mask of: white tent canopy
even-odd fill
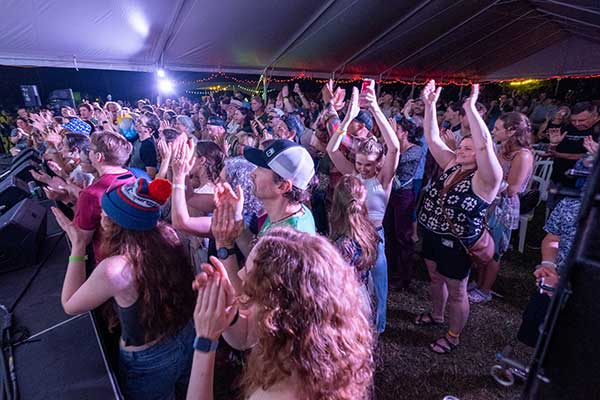
[[[250,2],[235,0],[106,0],[102,1],[70,0],[4,0],[0,23],[0,65],[67,67],[151,71],[160,66],[170,70],[257,73],[294,76],[303,73],[316,77],[346,77],[367,76],[389,79],[422,80],[427,78],[488,80],[563,75],[600,74],[600,10],[592,7],[594,1],[516,0],[423,0],[419,1],[349,0],[262,0]]]

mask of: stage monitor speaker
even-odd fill
[[[19,202],[30,195],[28,184],[22,180],[13,176],[11,176],[1,182],[0,183],[0,214],[6,212]]]
[[[29,148],[28,148],[21,150],[12,160],[11,164],[11,168],[12,168],[27,160],[32,160],[36,162],[41,163],[41,161],[39,158],[39,154],[36,150]]]
[[[54,108],[55,112],[60,112],[60,108],[64,106],[75,108],[75,103],[72,89],[60,89],[52,91],[50,94],[48,102]]]
[[[46,208],[37,201],[30,199],[24,199],[18,203],[7,212],[0,216],[0,263],[0,273],[18,269],[35,264],[38,251],[42,244],[46,236]]]
[[[40,164],[33,160],[27,160],[12,167],[1,175],[0,176],[0,182],[10,176],[16,177],[26,182],[34,180],[30,172],[33,168],[35,170],[40,168]]]
[[[41,107],[41,102],[39,94],[36,85],[22,85],[20,86],[24,102],[25,107],[32,108]]]

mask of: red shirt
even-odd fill
[[[130,171],[116,174],[106,174],[101,176],[89,186],[81,191],[76,206],[74,222],[81,229],[90,231],[94,229],[93,246],[97,264],[104,258],[100,256],[101,233],[100,225],[101,217],[101,198],[105,192],[122,185],[134,182],[136,178]]]

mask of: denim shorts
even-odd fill
[[[185,396],[189,379],[193,357],[193,343],[195,336],[194,324],[190,321],[177,335],[166,339],[144,350],[131,352],[120,349],[119,354],[119,377],[122,391],[126,399],[136,399],[153,400],[174,399],[177,392],[178,396]]]

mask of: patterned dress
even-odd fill
[[[472,182],[474,172],[463,179],[442,196],[441,192],[450,176],[461,168],[460,163],[446,170],[427,191],[417,219],[421,225],[432,232],[441,235],[450,235],[460,240],[467,248],[477,241],[483,232],[485,215],[489,204],[474,193]]]

